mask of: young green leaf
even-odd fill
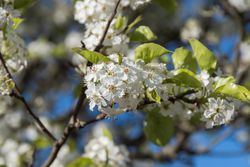
[[[156,108],[151,111],[147,112],[145,123],[144,132],[147,138],[152,142],[158,145],[162,146],[166,145],[171,138],[173,134],[174,130],[173,120],[169,117],[162,116],[159,112],[159,108]]]
[[[234,77],[230,76],[226,77],[222,77],[217,80],[213,86],[214,90],[218,89],[218,88],[227,84],[234,83],[235,83],[235,81]]]
[[[231,97],[239,100],[242,101],[250,103],[250,91],[244,87],[233,83],[228,83],[230,84],[227,84],[223,86],[221,86],[214,91],[215,94],[219,94],[225,96]]]
[[[142,20],[142,16],[137,16],[139,17],[136,17],[134,21],[128,25],[127,31],[129,31],[138,23]]]
[[[190,51],[182,47],[181,48],[177,48],[173,54],[172,57],[175,68],[176,69],[185,68],[190,70],[195,73],[196,72],[198,68],[196,59],[195,58]]]
[[[135,49],[135,61],[139,60],[143,60],[146,64],[151,62],[152,60],[161,56],[170,52],[171,51],[169,51],[163,47],[157,44],[153,43],[145,43],[147,44],[143,44],[139,46]]]
[[[157,103],[161,103],[161,98],[157,93],[155,90],[151,90],[151,91],[148,89],[147,88],[146,94],[147,98],[151,101],[153,101]]]
[[[95,166],[95,165],[92,159],[84,157],[81,157],[79,158],[75,160],[74,160],[65,166],[68,167],[86,167]]]
[[[216,68],[217,62],[217,60],[214,54],[206,47],[200,42],[199,41],[195,39],[192,39],[189,41],[193,50],[194,54],[201,69],[204,70],[208,71],[210,74],[213,73]]]
[[[23,19],[19,18],[12,18],[13,23],[12,28],[14,30],[16,30],[18,27],[23,21]]]
[[[118,64],[121,65],[123,60],[122,55],[120,54],[118,54]]]
[[[139,26],[131,35],[130,39],[131,41],[144,42],[152,41],[157,39],[157,37],[148,26]]]
[[[105,128],[103,128],[102,131],[103,131],[103,135],[111,140],[113,140],[113,136],[109,129]]]
[[[127,17],[122,16],[118,16],[115,23],[114,27],[115,29],[120,30],[124,29],[127,25],[128,20]]]
[[[195,73],[194,73],[191,71],[187,69],[179,69],[175,71],[174,76],[175,77],[171,78],[171,82],[176,84],[180,86],[186,87],[197,88],[201,88],[202,85],[198,78],[196,77]]]
[[[77,47],[78,48],[74,48],[72,49],[73,51],[74,52],[82,56],[88,60],[90,62],[94,64],[100,63],[103,62],[109,62],[110,60],[109,58],[105,56],[100,53],[92,51],[91,51]]]

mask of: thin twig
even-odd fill
[[[38,116],[34,113],[29,105],[25,99],[22,95],[21,92],[16,83],[15,84],[15,90],[11,93],[11,97],[12,96],[16,98],[22,102],[26,109],[25,111],[32,117],[34,122],[38,125],[44,134],[46,134],[46,136],[53,141],[55,141],[57,140],[53,135],[45,126],[41,121]],[[0,59],[1,63],[3,66],[8,75],[9,78],[13,80],[13,82],[15,82],[12,75],[9,70],[7,66],[6,65],[5,61],[2,54],[0,52]]]

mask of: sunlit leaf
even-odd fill
[[[155,101],[153,102],[160,103],[161,102],[161,98],[157,93],[155,90],[151,90],[151,92],[148,88],[146,92],[147,98],[151,101]]]
[[[120,30],[124,29],[127,25],[128,20],[127,17],[122,16],[118,16],[115,23],[114,27],[115,29]]]
[[[209,72],[210,74],[213,73],[216,68],[217,62],[217,60],[214,54],[206,47],[200,42],[199,41],[195,39],[192,39],[189,41],[192,47],[194,54],[195,58],[196,58],[199,65],[202,70],[205,70]]]
[[[198,68],[196,59],[194,57],[190,51],[182,47],[177,49],[176,49],[172,56],[173,61],[175,68],[176,69],[185,68],[190,70],[194,72],[196,72]]]
[[[152,41],[157,39],[157,37],[148,26],[139,26],[139,27],[135,29],[135,30],[131,35],[130,39],[131,41],[144,42]]]
[[[17,29],[19,25],[23,22],[23,19],[19,18],[12,18],[13,24],[12,28],[13,30]]]
[[[161,56],[170,52],[171,51],[169,51],[163,47],[157,44],[153,43],[145,43],[147,44],[143,44],[139,46],[135,49],[135,61],[139,60],[143,60],[146,64],[151,62],[152,60]]]
[[[142,20],[142,16],[139,16],[135,18],[135,20],[128,25],[127,31],[129,31],[138,23]]]
[[[95,166],[95,165],[92,159],[83,157],[82,157],[80,158],[79,158],[71,162],[67,165],[65,166],[68,167],[86,167]]]
[[[231,97],[239,100],[242,101],[250,103],[250,91],[244,87],[233,83],[228,83],[230,84],[227,84],[223,86],[221,86],[214,91],[215,94],[219,94],[227,97]]]
[[[73,52],[77,53],[85,58],[90,62],[94,64],[100,63],[103,62],[109,62],[110,60],[109,58],[105,56],[100,53],[92,51],[86,50],[87,49],[77,48],[79,47],[71,49],[73,50]]]
[[[200,81],[193,72],[187,69],[179,69],[174,72],[174,76],[167,81],[171,81],[169,82],[174,83],[180,86],[187,87],[196,88],[200,88],[202,87],[202,83]]]

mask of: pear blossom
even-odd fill
[[[195,111],[191,108],[189,108],[189,106],[183,102],[178,102],[178,101],[174,103],[167,102],[169,103],[167,103],[163,104],[160,109],[160,112],[163,116],[178,117],[185,120],[186,119],[190,120],[193,115],[194,115]]]
[[[219,98],[215,99],[216,98],[208,98],[208,101],[205,107],[203,114],[202,121],[204,121],[206,122],[206,126],[207,128],[211,128],[214,126],[216,126],[229,123],[230,122],[235,113],[235,108],[233,103],[227,101],[227,100]]]
[[[139,74],[138,76],[139,70],[129,65],[133,62],[124,57],[123,60],[124,60],[122,64],[118,64],[113,62],[107,64],[103,63],[94,65],[87,69],[87,74],[85,77],[85,82],[87,86],[86,94],[90,101],[90,108],[92,111],[96,105],[100,111],[105,113],[109,115],[115,115],[127,110],[131,110],[136,109],[137,106],[142,99],[144,95],[144,88]],[[119,56],[112,55],[109,57],[117,57]],[[130,61],[131,63],[125,64]]]
[[[7,27],[11,26],[13,24],[12,19],[20,16],[20,14],[16,9],[15,11],[11,5],[7,5],[3,7],[0,7],[0,30],[2,30],[4,26],[8,25],[7,26]]]
[[[250,40],[247,40],[240,43],[240,45],[239,50],[240,48],[241,59],[242,63],[247,64],[249,64],[250,62]]]
[[[20,71],[27,66],[27,62],[25,57],[26,57],[28,52],[27,51],[24,41],[14,32],[12,31],[10,31],[6,33],[6,38],[3,42],[1,50],[1,52],[4,56],[6,63],[6,64],[11,71],[14,72],[18,72]]]
[[[1,63],[0,72],[0,95],[9,95],[12,91],[14,89],[15,85],[12,79],[9,78],[7,73],[3,67]]]
[[[181,36],[180,34],[182,41],[184,41],[185,42],[192,38],[194,38],[199,39],[203,32],[202,28],[201,27],[200,23],[197,19],[193,18],[189,19],[188,19],[184,26],[181,30]]]
[[[98,138],[94,138],[91,140],[89,142],[86,146],[85,148],[85,152],[83,155],[83,157],[91,158],[92,159],[98,164],[105,164],[108,166],[114,167],[118,166],[120,167],[124,167],[128,166],[127,164],[129,161],[128,152],[124,146],[117,146],[112,140],[105,136],[99,136]]]
[[[245,12],[249,10],[250,10],[250,1],[248,0],[228,0],[229,3],[239,11],[241,12]]]

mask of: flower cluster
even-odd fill
[[[111,1],[103,0],[87,0],[83,1],[77,1],[75,5],[75,20],[82,24],[85,24],[86,29],[83,41],[85,44],[87,49],[94,50],[98,43],[106,26],[107,22],[107,18],[109,18],[113,11],[117,2],[116,0],[109,0]],[[128,49],[128,45],[129,39],[127,35],[122,33],[120,29],[115,28],[115,24],[117,20],[117,17],[113,19],[113,20],[109,29],[107,33],[107,37],[103,43],[105,50],[106,54],[119,53],[125,53]],[[134,10],[138,7],[146,3],[150,2],[150,0],[122,0],[117,10],[117,13],[122,13],[122,9],[129,6]]]
[[[116,53],[108,57],[115,62],[97,64],[92,66],[87,69],[87,73],[85,77],[85,82],[87,86],[86,94],[88,99],[90,99],[90,108],[92,111],[96,105],[100,111],[105,113],[109,115],[115,115],[128,110],[136,110],[138,105],[143,99],[145,96],[145,92],[148,88],[149,91],[155,90],[162,98],[162,99],[166,99],[166,87],[164,87],[162,83],[167,77],[167,70],[165,64],[159,64],[157,65],[152,63],[146,64],[142,61],[135,63],[131,60],[125,57],[122,58],[122,61],[119,65],[119,57]]]
[[[0,70],[0,95],[9,95],[12,91],[15,86],[15,85],[12,79],[9,78],[8,75],[3,67],[1,65]]]
[[[239,11],[241,12],[245,12],[250,10],[250,1],[248,0],[228,0],[229,3]]]
[[[207,103],[205,105],[205,109],[203,115],[202,120],[206,122],[206,126],[207,128],[211,128],[214,126],[225,124],[226,124],[231,120],[234,115],[235,108],[233,103],[228,102],[226,99],[216,98],[218,99],[213,98],[209,98]]]
[[[94,138],[91,140],[89,142],[86,146],[85,149],[85,154],[82,156],[85,157],[90,158],[94,160],[96,164],[104,165],[104,164],[108,166],[114,167],[118,166],[123,167],[129,166],[127,164],[129,161],[129,154],[125,147],[116,145],[111,139],[103,135],[104,136],[98,136],[98,138]]]
[[[12,73],[16,72],[21,71],[27,64],[25,57],[27,54],[27,50],[25,47],[24,41],[16,34],[15,30],[16,26],[14,20],[18,20],[20,15],[20,13],[16,10],[14,10],[11,1],[4,1],[4,6],[0,7],[0,50],[1,54],[5,60],[6,64],[6,65]],[[0,94],[3,95],[8,95],[14,87],[14,83],[13,82],[8,76],[2,64],[1,63],[0,70]]]
[[[21,14],[17,11],[13,9],[11,5],[7,5],[3,7],[0,7],[0,29],[2,29],[6,26],[11,26],[13,23],[12,19],[15,18],[19,17],[20,15]]]
[[[19,143],[12,139],[9,139],[4,142],[5,143],[0,143],[1,144],[0,155],[0,165],[4,165],[8,164],[8,166],[20,166],[21,164],[19,158],[23,156],[24,157],[27,152],[31,152],[31,148],[32,149],[30,145],[26,143]]]
[[[247,64],[250,62],[250,40],[247,40],[240,43],[240,49],[241,59],[242,63]]]
[[[85,77],[85,81],[87,85],[86,95],[90,100],[90,109],[92,110],[97,105],[99,110],[108,114],[113,115],[118,114],[126,110],[131,109],[136,109],[137,105],[142,99],[144,95],[144,89],[140,74],[140,70],[131,60],[124,58],[122,64],[119,64],[112,62],[108,64],[104,63],[98,64],[91,67],[87,69],[87,74]],[[109,57],[117,57],[116,55],[112,55]]]
[[[187,42],[189,39],[194,38],[199,39],[203,32],[200,22],[196,19],[192,18],[190,19],[188,19],[184,26],[181,30],[181,32],[180,36],[182,40],[183,41]]]

